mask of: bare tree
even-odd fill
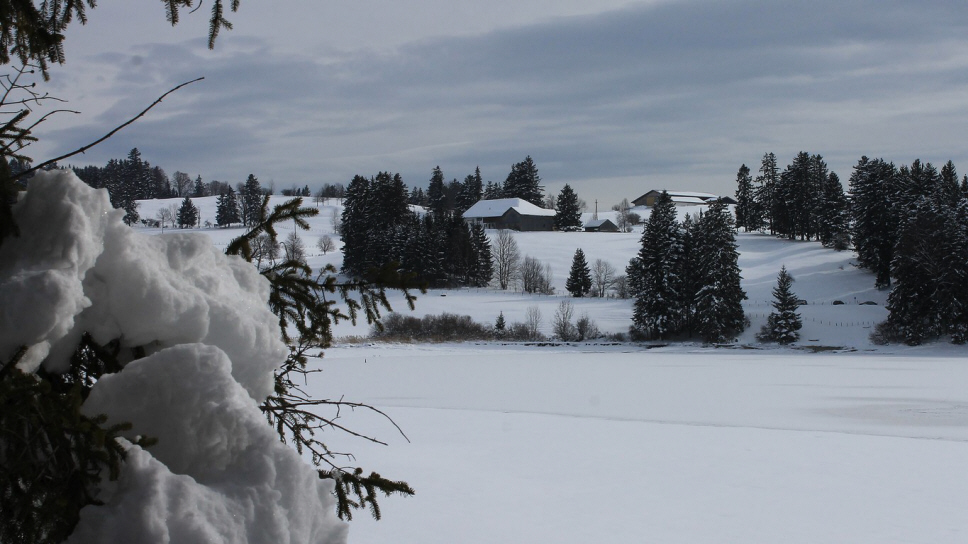
[[[624,275],[616,276],[613,286],[613,290],[617,298],[624,299],[632,298],[628,282],[628,278]]]
[[[163,207],[157,211],[157,218],[163,230],[168,222],[172,228],[175,226],[175,218],[170,207]]]
[[[341,229],[342,225],[342,217],[339,209],[334,207],[332,211],[331,218],[331,225],[334,233],[342,235]]]
[[[574,307],[570,301],[565,300],[560,302],[553,319],[552,328],[554,337],[562,341],[570,341],[575,340],[577,335],[575,325],[571,323],[574,313]]]
[[[297,232],[293,230],[282,244],[286,259],[294,261],[305,262],[305,247]]]
[[[618,212],[616,217],[617,221],[617,226],[621,232],[631,232],[633,224],[631,215],[636,215],[630,212],[631,207],[627,198],[624,198],[618,205],[613,206],[613,210]]]
[[[553,272],[551,267],[549,263],[544,263],[544,269],[541,284],[541,293],[548,295],[554,295],[554,287],[550,286],[553,280]]]
[[[175,171],[172,177],[172,185],[179,197],[189,196],[193,189],[193,182],[188,174],[180,171]]]
[[[592,286],[594,294],[600,298],[604,298],[609,290],[614,286],[617,278],[617,271],[611,264],[600,259],[596,259],[592,269]]]
[[[525,256],[520,266],[519,275],[523,291],[527,293],[532,293],[541,292],[543,281],[543,264],[537,259],[530,256]]]
[[[251,241],[252,260],[256,262],[257,267],[261,270],[263,269],[263,262],[267,263],[267,266],[273,266],[279,255],[279,245],[267,234],[260,234]]]
[[[537,340],[541,338],[540,327],[542,320],[541,310],[536,306],[529,306],[526,311],[525,318],[525,327],[530,340]]]
[[[319,238],[317,243],[317,247],[324,255],[331,251],[335,250],[335,243],[329,235],[324,235]]]
[[[520,253],[513,235],[509,230],[500,230],[498,236],[493,254],[496,276],[501,289],[507,290],[508,286],[516,279],[520,263]]]

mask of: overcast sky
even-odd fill
[[[130,117],[174,85],[203,75],[207,79],[177,92],[138,123],[71,163],[101,165],[137,146],[147,161],[167,169],[237,183],[251,173],[278,188],[349,181],[355,173],[400,172],[408,185],[426,186],[434,166],[440,165],[447,179],[462,179],[479,165],[485,180],[503,181],[513,164],[531,155],[549,192],[569,183],[591,205],[597,198],[604,208],[657,187],[734,194],[736,171],[743,162],[756,171],[763,153],[773,151],[783,167],[801,150],[821,154],[845,183],[861,154],[907,164],[917,158],[940,165],[949,159],[968,174],[968,7],[960,2],[724,0],[663,1],[571,0],[441,0],[325,2],[317,0],[242,0],[239,12],[229,17],[236,27],[220,35],[214,52],[205,48],[209,0],[174,29],[166,24],[161,1],[100,0],[87,25],[72,27],[66,41],[67,63],[54,69],[50,90],[83,114],[58,116],[40,131],[43,141],[30,150],[36,159],[79,147]]]

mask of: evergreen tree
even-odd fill
[[[520,198],[540,207],[543,205],[543,186],[540,185],[541,179],[538,173],[538,169],[530,156],[527,156],[524,161],[514,164],[504,184],[502,192],[504,198]]]
[[[741,302],[747,298],[741,286],[741,273],[738,263],[738,249],[735,239],[735,229],[731,215],[723,202],[717,200],[698,220],[693,238],[695,261],[698,265],[697,276],[699,288],[695,296],[695,320],[696,332],[707,342],[724,342],[736,337],[745,327],[745,316]]]
[[[938,336],[942,332],[941,313],[946,305],[938,299],[937,290],[940,278],[938,273],[942,268],[944,241],[944,216],[931,199],[921,198],[915,206],[912,214],[901,226],[890,271],[896,282],[888,298],[887,308],[889,312],[887,327],[892,337],[900,339],[910,345],[919,345],[926,339]]]
[[[649,338],[667,339],[681,331],[684,318],[684,310],[681,305],[682,297],[682,284],[681,273],[683,256],[682,235],[676,216],[675,205],[667,192],[663,191],[656,201],[643,231],[640,250],[627,269],[628,281],[635,291],[632,329],[634,334]]]
[[[446,207],[446,203],[444,193],[444,178],[441,170],[438,165],[433,170],[427,193],[428,203],[428,211],[436,216],[440,217],[444,215]]]
[[[554,220],[554,226],[556,230],[563,231],[580,230],[582,226],[581,217],[581,212],[577,195],[568,184],[565,184],[557,199],[557,211]]]
[[[756,337],[762,341],[776,342],[784,345],[797,341],[799,337],[799,331],[802,327],[802,321],[797,309],[799,305],[797,297],[791,290],[794,279],[783,265],[777,279],[777,285],[773,290],[774,300],[771,304],[775,310],[769,315],[767,323]]]
[[[573,297],[583,297],[589,293],[592,284],[591,271],[588,265],[583,251],[579,248],[575,252],[569,275],[566,281],[566,288]]]
[[[477,167],[474,174],[468,175],[460,187],[457,199],[456,211],[462,214],[481,199],[483,195],[483,183],[479,167]]]
[[[156,198],[150,172],[150,167],[147,162],[143,161],[140,151],[134,147],[129,153],[126,160],[122,161],[123,174],[127,192],[132,195],[131,197],[137,200]]]
[[[487,200],[498,199],[503,197],[503,190],[500,184],[495,183],[492,181],[488,181],[485,187],[482,198]]]
[[[943,247],[941,252],[942,268],[939,280],[938,297],[942,304],[942,319],[946,331],[951,334],[953,344],[963,344],[968,342],[968,198],[961,198],[956,205],[944,217]]]
[[[736,180],[737,184],[736,197],[737,202],[735,210],[737,227],[742,227],[746,233],[753,230],[758,230],[762,225],[762,215],[755,197],[755,193],[753,185],[753,180],[748,167],[744,163],[738,171]]]
[[[221,227],[225,227],[242,221],[239,216],[239,207],[235,191],[229,186],[225,191],[220,194],[217,200],[216,220],[216,224]]]
[[[824,246],[833,247],[840,250],[847,249],[849,242],[849,212],[847,199],[839,178],[836,173],[831,172],[826,178],[821,191],[821,202],[817,212],[817,237]]]
[[[681,224],[680,230],[681,234],[682,253],[680,271],[680,296],[679,305],[683,312],[680,330],[690,336],[696,332],[696,297],[702,287],[701,258],[697,247],[698,243],[698,226],[691,214],[687,214]],[[700,212],[699,217],[705,215]]]
[[[344,272],[353,275],[360,276],[366,271],[365,262],[365,254],[367,250],[367,240],[369,229],[369,217],[374,217],[370,199],[368,198],[370,187],[369,180],[357,174],[348,184],[343,202],[344,206],[341,217],[341,226],[340,231],[343,243],[343,261],[342,268]]]
[[[872,271],[875,275],[875,285],[880,288],[885,288],[891,285],[891,263],[893,259],[896,227],[892,211],[892,196],[896,174],[895,166],[880,159],[869,159],[864,155],[855,166],[849,182],[852,198],[850,206],[852,221],[851,235],[860,265]]]
[[[959,201],[963,197],[958,182],[957,172],[953,162],[950,159],[942,168],[940,172],[940,187],[941,197],[947,206],[957,206]]]
[[[757,185],[755,196],[757,207],[763,215],[763,218],[769,226],[771,235],[777,233],[774,226],[779,210],[777,209],[778,201],[776,191],[779,181],[779,170],[776,156],[771,152],[765,154],[762,159],[759,174],[756,179]]]
[[[110,159],[103,172],[104,186],[108,191],[113,207],[123,209],[126,213],[123,219],[126,224],[131,225],[137,223],[140,218],[138,211],[138,197],[135,186],[128,182],[129,169],[124,161]]]
[[[171,198],[179,195],[174,194],[169,178],[161,167],[156,166],[151,168],[150,172],[151,182],[153,189],[154,198]]]
[[[191,228],[197,225],[199,217],[199,213],[197,208],[193,203],[190,198],[186,196],[178,210],[177,221],[180,228]]]
[[[489,284],[493,274],[493,261],[491,251],[490,243],[483,225],[476,223],[471,227],[471,240],[476,256],[476,260],[471,271],[471,285],[475,287],[485,287]]]
[[[197,198],[201,198],[207,196],[205,185],[202,180],[201,176],[199,174],[194,182],[193,191],[193,197]]]
[[[245,182],[240,191],[240,215],[243,222],[246,226],[251,226],[260,223],[263,219],[262,215],[263,203],[263,197],[261,185],[258,180],[253,174],[249,174]]]

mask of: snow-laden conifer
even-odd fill
[[[681,267],[683,255],[682,234],[676,216],[675,205],[667,192],[663,191],[654,204],[641,239],[641,247],[636,257],[631,260],[627,270],[629,281],[635,291],[632,332],[636,335],[652,339],[665,339],[679,332],[683,321]]]
[[[591,272],[583,251],[579,248],[575,252],[569,275],[566,281],[566,288],[573,297],[583,297],[589,293],[592,283]]]
[[[798,304],[798,299],[791,289],[794,279],[783,265],[777,277],[777,285],[773,290],[774,300],[772,304],[774,310],[769,316],[767,322],[756,337],[762,341],[775,342],[781,344],[789,344],[799,339],[799,331],[802,327],[801,315],[797,312]]]
[[[738,263],[738,249],[735,239],[735,230],[731,214],[724,203],[717,201],[698,219],[692,239],[695,268],[695,283],[699,288],[694,297],[694,313],[695,331],[707,342],[721,342],[733,339],[745,329],[745,316],[741,302],[747,298],[741,286],[741,275]],[[683,303],[681,307],[686,308],[687,304]]]

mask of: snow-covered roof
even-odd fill
[[[463,215],[466,218],[477,218],[498,217],[502,215],[512,208],[522,215],[539,216],[553,216],[557,213],[553,210],[541,208],[527,201],[517,198],[483,200],[479,201],[468,209]]]
[[[591,220],[585,223],[584,226],[586,228],[597,228],[601,226],[606,223],[613,223],[608,219],[600,219],[596,220]]]
[[[701,192],[681,191],[670,191],[666,190],[671,197],[694,198],[704,201],[710,199],[715,199],[720,197],[714,194]]]
[[[702,198],[696,197],[692,197],[675,195],[671,195],[673,202],[677,204],[683,204],[698,205],[705,204],[708,202]]]

